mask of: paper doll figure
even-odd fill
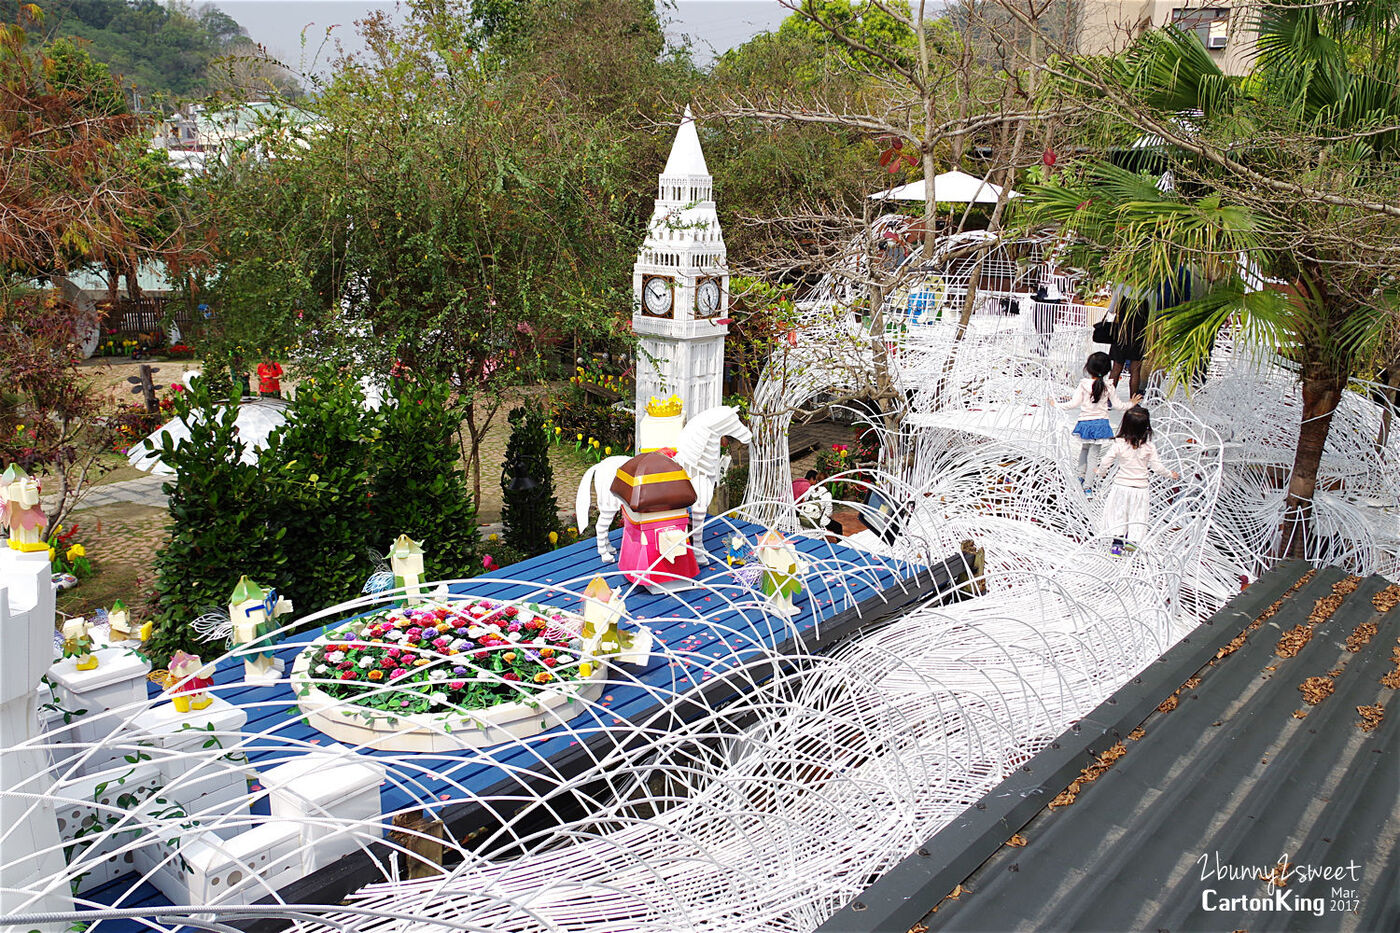
[[[245,656],[245,680],[253,682],[271,682],[280,679],[284,665],[274,654],[273,633],[280,627],[275,618],[292,611],[292,601],[277,596],[276,590],[265,590],[245,576],[241,577],[230,598],[229,613],[232,630],[231,644],[248,652]]]
[[[724,538],[726,565],[730,567],[743,566],[751,556],[751,550],[747,539],[742,533],[736,532]]]
[[[689,510],[696,500],[695,490],[683,468],[673,459],[674,449],[664,448],[656,452],[637,455],[619,467],[610,488],[622,501],[624,528],[618,566],[630,582],[649,589],[665,583],[698,577],[699,569],[689,541]]]
[[[99,660],[93,652],[94,642],[88,621],[84,618],[66,620],[61,631],[64,640],[63,656],[74,658],[76,670],[87,671],[96,669],[99,665]]]
[[[407,588],[407,596],[412,600],[420,595],[425,576],[423,551],[420,543],[412,540],[405,534],[401,534],[394,542],[389,552],[394,588]]]
[[[172,702],[177,712],[184,713],[206,709],[212,704],[212,698],[207,692],[213,683],[214,666],[202,663],[200,656],[176,650],[171,657],[168,668],[172,685],[169,690]]]
[[[764,569],[760,582],[761,590],[767,598],[770,609],[777,615],[790,617],[798,613],[792,597],[803,591],[801,576],[808,568],[784,536],[770,529],[759,540],[754,549],[755,555]]]
[[[628,631],[622,628],[620,621],[626,607],[620,588],[610,588],[602,577],[594,577],[584,592],[583,623],[581,635],[589,649],[595,655],[620,663],[645,664],[649,661],[653,635],[650,630],[640,625],[636,631]]]
[[[116,599],[107,615],[109,634],[109,641],[114,642],[124,641],[132,638],[133,634],[127,607],[121,599]]]
[[[48,545],[43,536],[43,531],[49,522],[42,509],[38,482],[16,463],[11,463],[0,475],[0,523],[9,528],[8,546],[12,549],[23,552],[39,552],[48,550]]]

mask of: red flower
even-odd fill
[[[1042,163],[1048,167],[1052,167],[1056,164],[1057,158],[1056,154],[1052,148],[1047,147],[1042,154]]]
[[[547,667],[551,668],[557,665],[559,659],[551,657],[547,657],[542,659],[542,663]]]
[[[339,679],[344,680],[353,680],[357,678],[357,673],[353,670],[347,670],[342,672]]]
[[[504,680],[509,681],[518,681],[521,679],[519,675],[513,672],[507,672],[502,675]]]

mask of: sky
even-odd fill
[[[252,39],[266,47],[269,53],[297,72],[326,72],[328,62],[336,55],[335,42],[352,52],[363,48],[352,24],[377,9],[401,19],[396,0],[212,0],[213,4],[244,26]],[[775,0],[677,0],[674,7],[662,12],[670,20],[666,30],[674,42],[687,35],[694,42],[696,62],[707,65],[714,56],[742,43],[760,32],[776,29],[788,12]]]

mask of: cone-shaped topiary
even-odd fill
[[[542,414],[536,409],[516,408],[509,415],[512,430],[506,452],[501,479],[506,544],[523,556],[532,556],[550,549],[549,533],[561,530],[552,469],[548,456],[549,444]]]

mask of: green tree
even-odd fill
[[[631,167],[627,141],[547,80],[491,63],[462,45],[469,26],[440,5],[421,2],[401,30],[379,19],[366,25],[367,58],[343,61],[314,107],[315,125],[261,142],[256,151],[216,169],[206,182],[208,231],[216,253],[210,291],[216,314],[215,349],[291,350],[305,357],[336,356],[386,372],[394,363],[447,376],[461,399],[474,492],[480,491],[479,445],[511,385],[548,376],[550,345],[569,337],[612,334],[619,309],[630,306],[629,269],[643,222],[640,197],[618,194]]]
[[[885,73],[894,68],[917,70],[919,59],[919,37],[912,23],[914,13],[908,0],[885,4],[872,3],[867,0],[788,0],[797,13],[784,19],[777,32],[779,40],[790,36],[803,37],[825,53],[838,56],[850,64],[876,74]]]
[[[1381,351],[1394,353],[1400,245],[1400,6],[1393,2],[1316,3],[1288,0],[1271,4],[1260,22],[1259,55],[1244,79],[1226,77],[1212,61],[1195,34],[1170,29],[1148,33],[1122,61],[1069,60],[1061,75],[1110,105],[1119,127],[1159,138],[1156,154],[1172,185],[1093,158],[1079,162],[1026,198],[1028,223],[1059,222],[1086,244],[1079,254],[1111,280],[1151,290],[1191,268],[1205,292],[1187,301],[1168,299],[1152,313],[1153,344],[1180,375],[1198,370],[1209,355],[1216,333],[1233,318],[1256,343],[1275,348],[1299,374],[1303,411],[1286,498],[1283,550],[1289,557],[1306,554],[1320,463],[1334,413],[1351,378],[1373,375]],[[1282,283],[1280,287],[1260,287],[1264,279]]]
[[[138,153],[143,150],[147,122],[131,112],[109,70],[71,42],[38,43],[30,33],[36,24],[27,6],[18,20],[0,23],[0,88],[4,95],[0,110],[0,201],[6,208],[0,216],[0,272],[22,279],[55,274],[89,263],[178,257],[181,251],[180,224],[171,220],[172,206],[162,186],[154,184]],[[153,240],[142,235],[159,218],[165,234]]]
[[[47,31],[59,41],[71,44],[96,61],[104,64],[128,86],[120,92],[140,102],[142,110],[154,109],[156,104],[170,105],[178,99],[203,96],[217,89],[221,70],[226,70],[226,59],[232,55],[249,56],[253,47],[244,29],[230,17],[210,4],[197,11],[184,3],[163,3],[156,0],[55,0],[44,4]],[[20,0],[0,0],[0,15],[13,19]],[[295,82],[281,82],[284,91],[298,87]]]
[[[507,447],[500,480],[503,496],[503,517],[506,544],[523,556],[532,556],[550,549],[549,533],[561,531],[552,467],[549,460],[549,442],[543,416],[536,407],[513,409],[509,417],[512,429]]]

